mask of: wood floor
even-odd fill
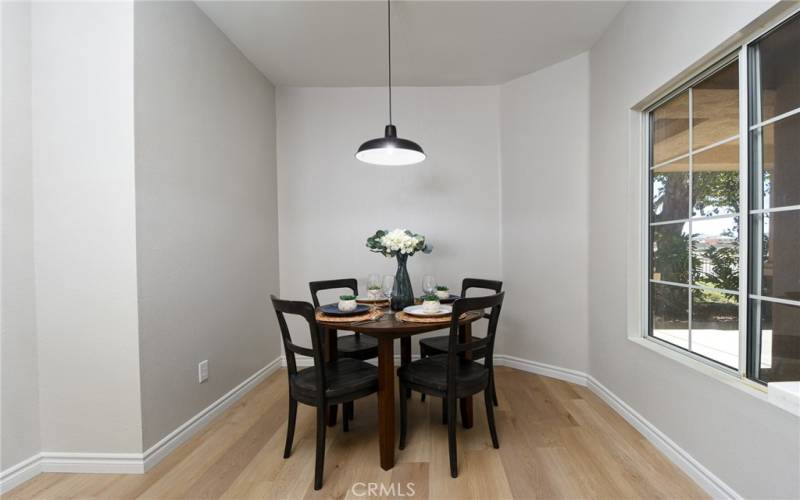
[[[706,494],[609,407],[587,389],[564,382],[498,366],[496,375],[500,407],[495,411],[501,448],[492,449],[481,397],[476,399],[474,428],[468,430],[458,427],[459,479],[449,478],[446,426],[440,424],[440,400],[429,398],[423,403],[416,392],[409,405],[409,432],[407,449],[397,452],[397,464],[391,472],[379,469],[375,396],[356,401],[355,419],[348,434],[329,427],[323,490],[313,491],[314,445],[314,409],[300,404],[293,456],[282,459],[288,404],[285,370],[271,376],[186,444],[144,475],[44,473],[3,496],[6,500],[37,499],[209,499],[368,498],[369,482],[384,486],[383,497],[410,496],[412,484],[415,499],[566,498],[634,499],[675,498],[707,498]]]

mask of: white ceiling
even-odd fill
[[[625,2],[575,1],[544,2],[468,1],[392,1],[393,82],[397,85],[431,86],[496,84],[524,75],[589,49],[602,34]],[[250,2],[198,1],[199,6],[259,69],[276,85],[320,86],[385,86],[387,78],[386,3],[382,1],[295,1]]]

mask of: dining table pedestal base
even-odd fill
[[[395,380],[396,376],[394,354],[394,339],[400,339],[401,347],[401,363],[405,365],[411,362],[411,336],[436,331],[447,327],[447,324],[429,324],[406,322],[398,319],[395,314],[388,313],[379,319],[367,321],[349,323],[317,321],[325,328],[326,360],[334,360],[338,357],[337,346],[337,328],[372,336],[378,340],[378,426],[380,465],[383,470],[391,470],[395,464],[396,431],[395,394]],[[459,336],[462,343],[471,338],[471,323],[481,318],[482,314],[470,311],[460,322]],[[464,428],[471,428],[473,424],[472,396],[459,400],[462,421]],[[336,406],[332,406],[327,409],[327,424],[331,426],[336,425],[337,415]],[[464,355],[469,359],[470,353],[465,351]]]
[[[395,379],[394,356],[394,338],[388,336],[378,337],[378,380],[379,384],[378,399],[378,415],[380,462],[381,468],[388,471],[394,467],[395,429],[395,408],[394,393]]]

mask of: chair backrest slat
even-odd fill
[[[358,291],[357,280],[354,278],[347,278],[343,279],[339,279],[318,281],[313,281],[309,283],[313,303],[315,308],[320,306],[318,295],[318,292],[325,290],[340,289],[350,289],[354,295],[358,295]]]
[[[313,358],[314,354],[314,350],[305,347],[299,346],[291,342],[285,342],[284,346],[286,350],[300,355],[311,357]]]
[[[473,340],[467,344],[461,343],[457,343],[455,347],[455,352],[459,353],[470,350],[473,351],[487,347],[489,343],[489,339],[485,337],[479,339]]]
[[[462,284],[461,297],[466,299],[468,290],[472,288],[490,290],[496,294],[502,291],[503,282],[502,281],[474,278],[463,278]]]
[[[464,298],[458,299],[453,303],[453,307],[448,348],[448,391],[455,381],[456,369],[461,353],[485,348],[484,366],[491,371],[493,364],[493,352],[498,322],[505,292],[501,292],[494,295],[470,298]],[[463,314],[474,311],[484,311],[490,308],[489,321],[486,337],[461,343],[459,340],[460,319]]]
[[[314,361],[314,367],[318,397],[321,405],[327,386],[325,368],[323,345],[322,330],[317,323],[315,316],[315,308],[309,302],[282,300],[271,294],[271,300],[276,313],[280,329],[287,362],[287,370],[290,378],[297,373],[296,354],[311,356]],[[301,316],[308,324],[312,347],[311,349],[296,345],[292,340],[285,316],[286,314]]]
[[[468,290],[471,289],[479,289],[490,290],[497,294],[502,291],[503,281],[474,278],[464,278],[462,282],[461,298],[467,298]],[[491,315],[487,314],[483,314],[485,319],[489,319]]]

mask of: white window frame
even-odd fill
[[[747,378],[747,326],[749,298],[760,298],[748,293],[749,215],[760,211],[750,209],[749,182],[749,135],[751,130],[797,113],[792,111],[753,126],[749,126],[749,74],[748,53],[749,45],[800,12],[800,8],[797,4],[789,6],[776,6],[753,23],[736,38],[709,54],[682,74],[631,108],[629,115],[630,145],[628,167],[629,214],[626,238],[628,256],[627,289],[628,304],[627,323],[628,327],[627,336],[630,341],[730,385],[760,399],[767,400],[768,387]],[[649,112],[672,97],[696,84],[737,59],[739,63],[739,172],[740,176],[739,239],[739,360],[738,367],[734,369],[649,335],[649,285],[651,281],[649,265],[650,198],[649,131]],[[717,145],[735,139],[730,137],[713,145]],[[771,302],[782,303],[781,299],[769,298]],[[690,123],[692,109],[690,96]]]

